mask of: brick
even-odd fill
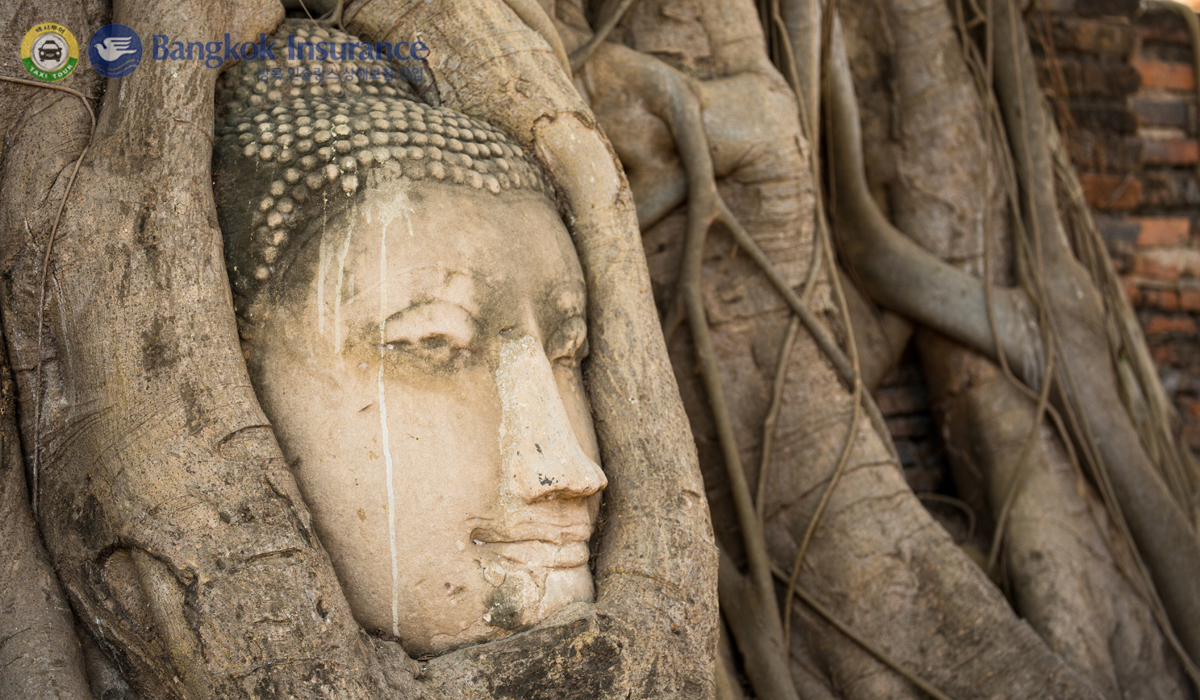
[[[1137,23],[1139,33],[1144,42],[1163,42],[1181,44],[1185,46],[1191,45],[1186,25],[1181,15],[1175,11],[1166,9],[1149,9],[1140,16]]]
[[[1180,301],[1179,294],[1174,290],[1147,290],[1143,292],[1144,304],[1163,311],[1178,311],[1180,308]]]
[[[1200,451],[1200,425],[1192,424],[1188,424],[1184,426],[1183,433],[1191,448],[1196,451]]]
[[[1113,173],[1125,173],[1139,168],[1141,164],[1142,139],[1130,135],[1125,136],[1082,128],[1076,128],[1068,131],[1066,142],[1070,156],[1077,169]]]
[[[1136,57],[1130,62],[1139,73],[1143,87],[1182,91],[1195,89],[1194,71],[1191,65],[1184,63],[1173,63]]]
[[[1175,281],[1179,279],[1181,272],[1178,262],[1162,256],[1157,256],[1146,253],[1139,253],[1135,258],[1133,271],[1136,275],[1158,280]]]
[[[1114,264],[1114,268],[1118,275],[1132,275],[1133,271],[1134,263],[1132,252],[1133,248],[1131,244],[1121,243],[1108,245],[1110,256]]]
[[[1161,208],[1176,208],[1200,206],[1200,188],[1197,184],[1196,173],[1191,170],[1150,170],[1142,173],[1139,179],[1141,183],[1140,201],[1143,206]]]
[[[900,386],[882,387],[873,394],[882,416],[889,417],[925,412],[929,411],[928,400],[923,387],[918,385],[912,386]]]
[[[1129,211],[1138,207],[1142,199],[1142,184],[1140,179],[1111,174],[1083,172],[1079,174],[1080,183],[1088,201],[1094,208],[1107,211]]]
[[[1164,335],[1168,334],[1185,335],[1194,335],[1197,331],[1196,321],[1189,316],[1177,316],[1153,315],[1143,328],[1147,335]]]
[[[1081,94],[1123,98],[1137,91],[1141,85],[1141,77],[1139,72],[1132,66],[1124,62],[1098,62],[1083,64],[1080,82]]]
[[[1176,246],[1187,241],[1190,233],[1190,220],[1186,217],[1146,217],[1129,219],[1139,224],[1140,229],[1136,242],[1137,247]]]
[[[1138,121],[1124,100],[1075,99],[1068,100],[1071,116],[1075,123],[1079,127],[1121,134],[1131,134],[1137,131]]]
[[[1184,398],[1178,398],[1180,405],[1181,413],[1190,418],[1200,418],[1200,399]]]
[[[1055,85],[1053,71],[1060,70],[1068,94],[1074,96],[1124,98],[1138,90],[1141,84],[1140,75],[1136,69],[1124,62],[1110,61],[1059,59],[1055,65],[1045,60],[1038,60],[1039,80],[1044,85]]]
[[[1145,140],[1142,149],[1142,160],[1144,164],[1173,166],[1192,165],[1200,161],[1200,146],[1195,139],[1174,139],[1165,141],[1153,140]]]
[[[1124,18],[1109,17],[1092,19],[1073,15],[1049,15],[1049,22],[1052,40],[1056,48],[1069,51],[1076,51],[1084,54],[1110,56],[1123,60],[1130,55],[1136,44],[1139,32],[1138,28]]]
[[[1180,300],[1180,306],[1182,310],[1192,312],[1200,312],[1200,289],[1189,289],[1185,288],[1180,290],[1179,294]]]
[[[1177,360],[1173,346],[1169,345],[1158,345],[1151,347],[1151,353],[1152,359],[1156,365],[1160,367],[1165,366],[1172,366],[1176,364]]]
[[[1130,102],[1130,108],[1138,120],[1140,127],[1149,126],[1162,126],[1175,127],[1187,133],[1196,133],[1196,96],[1179,93],[1170,93],[1165,95],[1135,97]]]
[[[1141,229],[1141,225],[1138,219],[1129,219],[1101,214],[1096,214],[1095,219],[1100,234],[1109,245],[1120,243],[1131,244],[1137,242]]]
[[[1200,250],[1178,247],[1176,248],[1156,248],[1139,250],[1134,256],[1134,275],[1164,281],[1174,281],[1182,277],[1195,279],[1200,277]]]
[[[1177,262],[1181,270],[1182,275],[1189,278],[1200,278],[1200,250],[1189,248],[1175,248],[1167,250],[1147,251],[1147,253],[1159,255]]]
[[[1060,13],[1072,13],[1089,16],[1120,16],[1132,18],[1137,14],[1140,6],[1139,0],[1040,0],[1040,6],[1049,12]]]
[[[1137,15],[1141,6],[1140,0],[1076,0],[1076,11],[1083,15],[1104,16],[1120,16],[1131,18]]]
[[[1189,45],[1182,45],[1173,43],[1155,42],[1147,41],[1137,48],[1137,54],[1141,59],[1159,61],[1169,63],[1179,63],[1193,66],[1193,55]]]
[[[886,418],[885,422],[893,438],[901,438],[918,439],[934,433],[931,416],[927,415],[909,415],[898,417]]]

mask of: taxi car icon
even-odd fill
[[[62,48],[58,43],[51,41],[47,41],[38,47],[38,51],[39,59],[43,61],[57,61],[61,59],[62,55]]]

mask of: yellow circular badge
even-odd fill
[[[79,61],[79,52],[76,40],[71,31],[56,23],[48,22],[36,25],[25,34],[20,47],[20,53],[23,64],[28,73],[40,80],[50,82],[61,80],[73,71]]]

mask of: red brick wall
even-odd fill
[[[1193,449],[1200,449],[1200,208],[1198,111],[1192,50],[1183,19],[1173,12],[1158,10],[1139,15],[1134,3],[1051,0],[1047,14],[1035,13],[1030,26],[1046,45],[1039,48],[1042,83],[1055,99],[1057,114],[1085,190],[1129,297],[1137,311],[1166,388],[1183,415]]]

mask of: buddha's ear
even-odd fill
[[[711,684],[717,614],[715,588],[716,554],[695,450],[659,326],[630,190],[616,156],[550,45],[501,0],[466,3],[428,3],[423,0],[352,2],[344,13],[348,28],[372,40],[405,41],[419,34],[430,50],[428,62],[444,104],[501,126],[544,164],[564,196],[588,287],[591,354],[586,377],[609,485],[596,574],[599,613],[607,633],[622,645],[623,674],[637,694],[669,697],[673,688]],[[472,652],[475,667],[493,665],[500,674],[506,649],[504,641],[487,645],[497,653]],[[427,673],[459,676],[464,661],[453,654],[430,663]],[[675,635],[660,621],[661,610],[677,610],[690,622]],[[595,632],[593,625],[579,625],[580,634]],[[575,638],[564,631],[555,638],[563,642]],[[595,676],[595,668],[578,671]]]

